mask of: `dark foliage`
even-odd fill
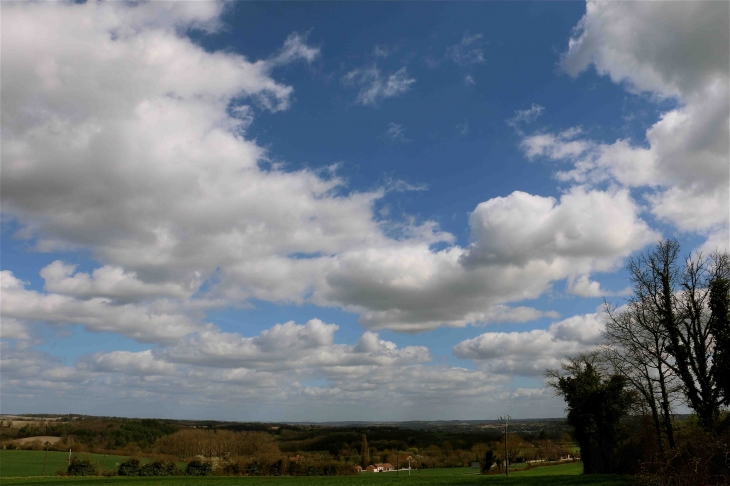
[[[210,463],[206,463],[199,461],[192,461],[187,464],[185,475],[196,476],[207,476],[212,474],[212,466]]]
[[[667,457],[659,461],[648,461],[642,464],[641,475],[646,483],[656,486],[699,486],[726,485],[730,484],[730,434],[720,435],[704,430],[695,419],[683,429],[679,437],[677,449],[670,452]]]
[[[109,437],[112,448],[122,448],[128,444],[133,442],[143,449],[150,446],[160,437],[176,432],[179,428],[173,425],[156,420],[143,420],[120,424],[120,428],[111,430],[101,435]]]
[[[496,461],[496,458],[493,451],[490,450],[486,452],[482,462],[481,463],[481,474],[488,474],[492,467]]]
[[[621,421],[625,418],[634,399],[633,394],[627,391],[625,378],[614,374],[604,378],[595,366],[595,357],[587,356],[579,356],[564,367],[566,374],[562,376],[555,372],[551,375],[554,379],[552,384],[567,403],[568,421],[575,429],[576,438],[580,446],[585,474],[628,473],[631,466],[630,453],[619,450],[621,442]]]
[[[67,471],[68,476],[97,476],[97,471],[95,467],[89,459],[85,459],[73,458],[68,466]]]
[[[716,355],[714,365],[716,367],[717,385],[725,405],[730,407],[730,279],[719,274],[710,284],[710,298],[709,306],[711,314],[710,329],[715,338]]]
[[[327,451],[334,456],[340,455],[343,443],[362,454],[362,437],[366,432],[368,449],[387,450],[404,450],[411,448],[425,449],[433,445],[441,447],[447,442],[455,449],[467,450],[478,444],[499,439],[500,433],[490,429],[475,429],[463,432],[456,430],[415,429],[395,426],[337,427],[318,426],[314,427],[289,428],[282,430],[279,443],[281,450],[285,452],[312,452]],[[556,436],[565,431],[564,424],[558,422],[555,427],[561,430],[550,432]]]
[[[117,473],[121,476],[138,476],[140,469],[140,462],[137,458],[132,458],[124,462],[119,465]]]
[[[305,462],[290,462],[288,468],[282,467],[282,471],[286,471],[286,475],[297,476],[344,476],[358,474],[353,466],[336,461],[328,460],[321,460],[309,461]]]
[[[248,476],[260,476],[262,472],[261,470],[261,466],[258,461],[253,461],[255,462],[250,463],[247,468],[246,471]]]
[[[26,425],[19,429],[15,437],[19,438],[39,436],[48,436],[71,437],[76,441],[89,446],[95,446],[111,450],[122,449],[131,443],[135,443],[142,449],[148,448],[159,438],[176,432],[180,427],[165,421],[150,419],[137,420],[127,419],[96,419],[92,418],[84,421],[83,426],[73,422],[49,422],[44,426],[33,424]]]
[[[156,461],[144,465],[139,468],[139,476],[175,476],[182,475],[183,471],[179,468],[175,462],[169,461]]]
[[[175,462],[169,461],[156,461],[142,465],[138,459],[132,458],[118,466],[117,474],[121,476],[175,476],[182,475],[183,471],[179,468]]]
[[[281,476],[284,470],[283,461],[284,460],[279,459],[272,464],[271,469],[271,475],[274,476]]]

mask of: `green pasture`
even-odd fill
[[[583,466],[582,462],[575,462],[554,466],[546,466],[538,467],[526,470],[520,470],[514,473],[520,477],[545,476],[553,476],[560,475],[558,476],[571,475],[581,475],[583,471]]]
[[[482,476],[470,468],[424,469],[419,473],[412,469],[410,477],[407,471],[380,473],[364,473],[354,476],[324,477],[204,477],[200,478],[186,477],[97,477],[79,478],[55,476],[55,471],[66,466],[68,454],[61,452],[49,452],[45,478],[38,476],[42,470],[44,451],[4,451],[0,453],[0,474],[2,485],[67,485],[71,484],[88,485],[102,484],[119,485],[187,486],[221,486],[300,485],[349,486],[392,485],[404,483],[411,483],[426,486],[440,486],[485,484],[499,486],[577,486],[582,485],[627,486],[631,482],[626,478],[615,476],[581,476],[582,464],[574,463],[511,472],[509,478],[494,475]],[[122,456],[105,456],[105,469],[112,469],[117,462],[122,462],[127,458]],[[96,454],[88,454],[90,458],[100,464],[103,456]],[[35,477],[18,477],[31,475]]]
[[[41,476],[43,469],[45,451],[11,450],[0,450],[0,478],[15,477]],[[102,465],[105,471],[115,469],[117,464],[125,461],[129,457],[112,455],[92,454],[79,454],[73,453],[72,457],[89,457],[100,470]],[[67,468],[69,456],[68,452],[49,451],[46,466],[46,476],[55,476],[57,470]]]

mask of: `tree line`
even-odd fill
[[[181,459],[197,456],[202,456],[207,458],[218,457],[255,456],[262,456],[279,455],[281,451],[274,436],[265,432],[237,432],[226,430],[184,429],[161,438],[156,442],[153,450],[157,453],[174,456]]]

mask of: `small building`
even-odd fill
[[[363,468],[361,466],[357,465],[354,468],[357,473],[358,471],[358,473],[363,471]]]
[[[573,458],[570,452],[566,450],[562,449],[558,451],[558,460],[561,461],[569,460],[573,459]]]
[[[373,465],[370,465],[365,469],[369,472],[385,472],[392,471],[394,470],[394,466],[392,464],[388,463],[377,463]]]

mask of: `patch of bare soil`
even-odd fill
[[[35,437],[30,437],[19,439],[12,441],[19,444],[24,444],[31,443],[35,441],[39,441],[44,445],[46,441],[52,444],[59,442],[61,439],[61,437],[51,436],[33,436]]]

